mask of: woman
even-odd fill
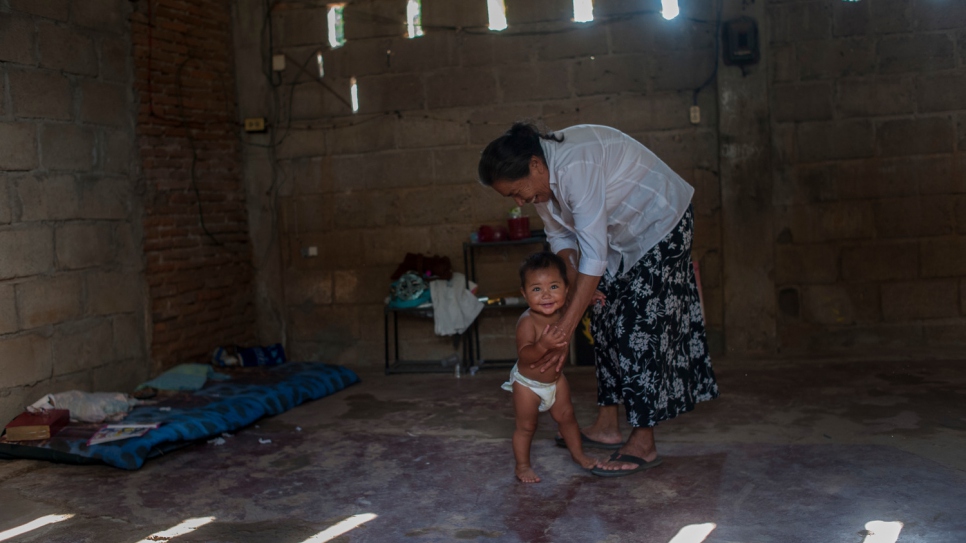
[[[570,338],[597,288],[606,295],[606,303],[593,308],[591,328],[594,337],[599,409],[596,422],[582,431],[585,444],[618,448],[609,461],[600,463],[592,472],[601,476],[622,476],[655,466],[662,462],[655,445],[653,426],[693,409],[696,403],[718,397],[718,390],[707,349],[706,336],[690,255],[693,226],[690,202],[694,189],[642,144],[616,129],[595,125],[579,125],[549,134],[540,133],[532,124],[517,123],[483,150],[479,166],[479,181],[519,204],[533,203],[544,223],[551,249],[567,262],[570,288],[568,307],[556,327]],[[560,372],[566,357],[566,347],[550,353],[534,366]],[[618,405],[623,403],[632,433],[623,445],[618,423]]]

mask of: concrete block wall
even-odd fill
[[[134,46],[135,86],[138,94],[137,129],[140,170],[143,179],[145,272],[150,294],[150,352],[155,372],[183,362],[208,362],[215,347],[225,345],[250,345],[254,343],[253,268],[244,189],[241,183],[241,158],[236,107],[230,4],[214,0],[190,2],[178,0],[139,2],[132,16],[132,38]]]
[[[919,0],[865,0],[857,3],[832,0],[788,0],[768,3],[772,124],[775,143],[775,279],[779,309],[777,327],[782,351],[856,351],[903,348],[961,348],[966,341],[966,258],[966,140],[963,127],[966,116],[966,3]]]
[[[518,119],[534,118],[554,130],[583,122],[610,125],[630,133],[663,157],[674,169],[695,186],[696,233],[694,256],[701,263],[709,324],[720,345],[722,317],[719,184],[717,172],[716,99],[713,83],[698,95],[703,121],[692,126],[688,114],[695,91],[714,71],[714,32],[712,3],[701,0],[681,0],[684,16],[668,22],[659,15],[660,2],[595,1],[596,23],[573,24],[570,0],[507,0],[508,31],[488,32],[484,0],[422,0],[424,37],[405,38],[405,0],[349,1],[345,10],[346,45],[331,50],[325,30],[325,6],[283,1],[275,3],[267,26],[263,3],[248,1],[236,5],[236,50],[249,60],[238,60],[240,117],[268,117],[274,133],[247,139],[271,152],[246,151],[246,181],[249,186],[251,220],[257,255],[277,250],[279,265],[270,258],[260,264],[259,292],[282,291],[266,295],[264,314],[274,315],[259,330],[284,330],[294,356],[363,365],[383,363],[383,300],[388,294],[389,276],[408,251],[449,256],[456,270],[463,271],[462,243],[482,224],[503,224],[513,203],[476,183],[476,166],[481,149]],[[516,267],[530,249],[483,251],[477,259],[483,292],[517,291]],[[452,340],[436,337],[428,320],[401,323],[404,357],[440,358],[452,352]],[[513,315],[488,318],[481,331],[490,356],[512,356]],[[286,70],[266,77],[269,51],[287,57]],[[358,84],[359,112],[351,113],[349,86],[353,77]],[[324,77],[319,80],[316,54],[322,52]],[[540,227],[535,211],[527,208],[533,227]],[[302,256],[315,246],[318,257]],[[259,57],[260,69],[249,67]]]
[[[128,391],[148,376],[145,330],[146,293],[141,252],[141,206],[137,194],[137,167],[133,148],[135,117],[130,41],[130,2],[119,0],[92,2],[37,2],[29,0],[11,0],[0,4],[0,162],[0,425],[7,422],[29,404],[48,393],[74,389],[90,391]]]

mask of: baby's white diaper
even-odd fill
[[[556,389],[557,385],[556,382],[550,383],[544,383],[527,378],[521,374],[518,369],[518,365],[515,364],[510,373],[509,381],[505,382],[501,387],[505,390],[512,392],[513,388],[512,386],[514,381],[518,382],[522,385],[533,391],[541,400],[540,404],[538,408],[539,412],[544,412],[550,409],[555,402]]]

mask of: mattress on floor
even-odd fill
[[[0,442],[0,458],[31,458],[78,464],[105,464],[129,470],[139,469],[146,460],[191,443],[245,427],[265,416],[277,415],[305,402],[327,396],[359,381],[358,375],[345,367],[313,362],[292,362],[269,368],[252,368],[231,372],[232,380],[209,382],[199,391],[178,393],[160,398],[157,404],[135,407],[123,423],[161,422],[161,426],[139,437],[88,446],[86,442],[101,425],[72,423],[49,440],[25,442]]]

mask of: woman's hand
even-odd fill
[[[538,372],[543,373],[552,368],[558,373],[562,370],[563,365],[569,356],[569,350],[566,345],[559,347],[548,350],[544,354],[540,359],[530,365],[530,369],[539,368]]]
[[[595,290],[594,295],[593,293],[589,307],[592,307],[596,305],[604,306],[606,303],[606,298],[604,294],[599,290]]]

